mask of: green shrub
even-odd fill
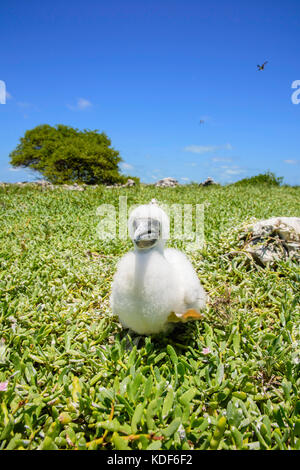
[[[266,173],[256,175],[256,176],[245,178],[234,183],[234,185],[250,185],[263,184],[279,186],[282,184],[283,178],[284,177],[276,177],[275,173],[270,172],[266,172]]]

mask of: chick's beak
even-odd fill
[[[138,248],[144,249],[152,247],[156,244],[158,240],[160,235],[159,230],[159,226],[150,219],[144,220],[139,222],[135,231],[133,239],[134,242]]]

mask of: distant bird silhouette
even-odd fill
[[[202,118],[199,122],[200,125],[205,123],[205,122]]]
[[[268,62],[269,61],[265,61],[262,65],[257,65],[258,69],[258,71],[263,71],[265,67],[265,66]]]

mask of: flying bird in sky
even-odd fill
[[[258,69],[258,71],[263,71],[265,67],[265,66],[268,62],[269,61],[265,61],[262,65],[257,65]]]
[[[201,119],[199,122],[200,126],[201,125],[205,123],[205,120]]]

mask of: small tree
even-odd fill
[[[28,167],[41,173],[43,177],[55,184],[76,182],[90,184],[111,184],[124,182],[127,178],[121,174],[118,166],[122,159],[117,151],[112,148],[110,139],[102,132],[86,130],[81,131],[65,125],[58,125],[54,127],[47,125],[40,125],[27,131],[14,151],[10,152],[11,165],[15,167]]]

